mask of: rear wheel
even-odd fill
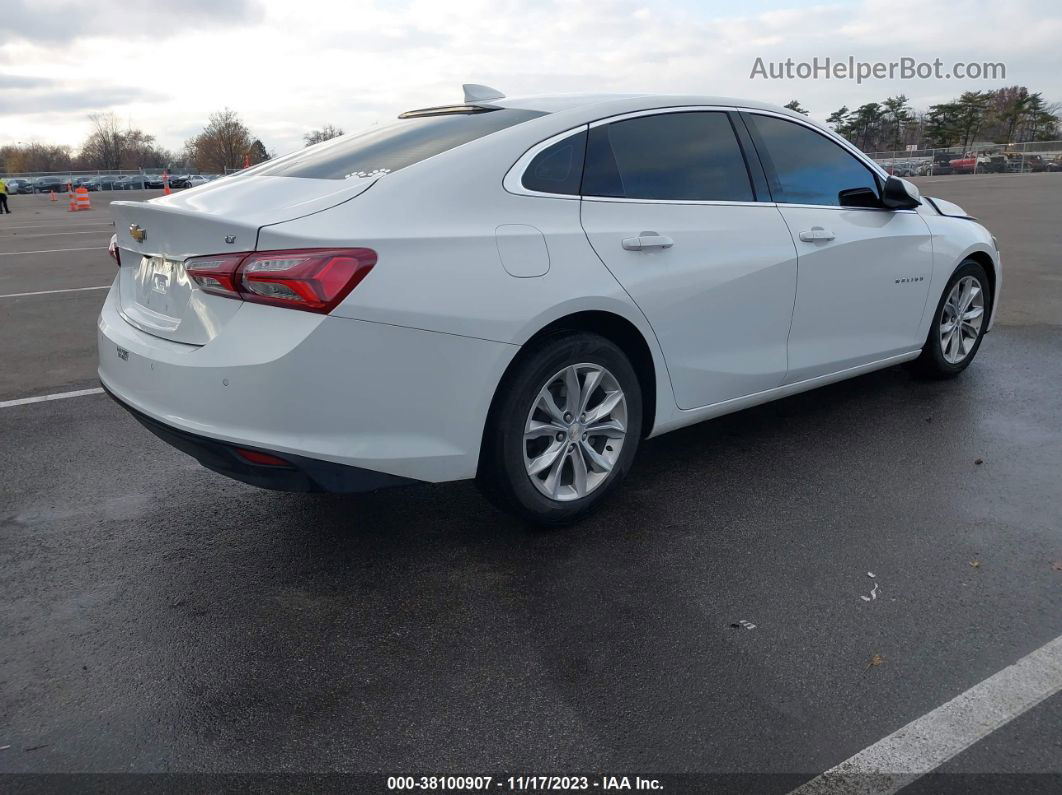
[[[548,338],[527,352],[503,382],[485,434],[477,482],[490,500],[528,521],[553,527],[577,521],[595,509],[619,485],[629,468],[641,436],[642,397],[639,382],[625,354],[609,340],[591,333],[569,333]]]
[[[987,327],[991,296],[990,286],[984,268],[975,260],[966,260],[954,273],[948,283],[939,302],[923,351],[916,363],[920,371],[933,377],[953,377],[965,369],[977,353]]]

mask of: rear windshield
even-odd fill
[[[450,113],[404,119],[389,125],[373,128],[361,133],[341,137],[317,146],[255,171],[256,175],[328,179],[344,179],[390,173],[479,138],[546,114],[542,112],[518,109],[497,109],[470,113]]]

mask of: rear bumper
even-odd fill
[[[173,447],[193,457],[203,466],[227,477],[262,488],[281,491],[312,492],[356,493],[414,484],[416,480],[276,451],[240,446],[184,431],[151,418],[124,402],[104,386],[106,393],[148,430]],[[289,463],[288,467],[255,464],[245,460],[238,454],[238,448],[281,457]]]
[[[201,459],[202,444],[192,454],[208,466],[231,475],[233,447],[264,451],[293,462],[316,486],[335,491],[326,475],[316,474],[325,463],[407,480],[441,482],[475,476],[484,424],[494,389],[518,347],[472,338],[244,303],[202,347],[168,341],[136,329],[121,316],[116,286],[109,292],[98,321],[99,378],[104,387],[119,401],[156,425],[148,427],[180,448],[191,439],[217,443],[227,448],[221,461],[212,453]],[[172,441],[175,432],[183,444]]]

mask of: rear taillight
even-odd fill
[[[321,313],[328,313],[352,291],[376,264],[376,252],[366,248],[347,249],[306,249],[239,253],[191,258],[185,262],[185,270],[203,291],[221,296]]]
[[[242,261],[249,255],[245,252],[231,255],[219,255],[193,258],[185,261],[185,269],[188,274],[204,292],[232,298],[241,298],[236,285],[236,272]]]
[[[117,235],[113,233],[109,242],[108,249],[109,254],[116,263],[116,264],[120,266],[120,254],[117,242]]]

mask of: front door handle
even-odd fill
[[[650,231],[643,231],[637,237],[633,237],[622,239],[622,248],[629,251],[638,251],[657,248],[664,249],[670,248],[674,245],[674,241],[669,237]]]
[[[835,239],[834,233],[820,226],[814,226],[809,230],[799,232],[799,240],[806,242],[812,242],[827,241]]]

